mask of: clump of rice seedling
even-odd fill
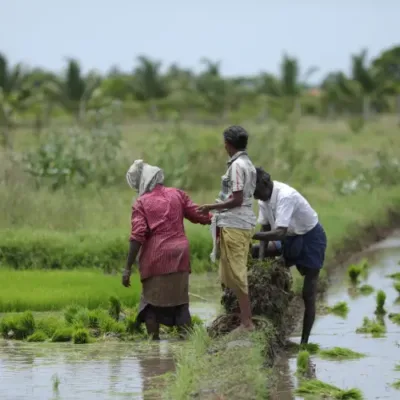
[[[335,347],[331,349],[325,349],[320,351],[319,354],[322,358],[336,360],[346,360],[357,359],[365,357],[365,354],[360,353],[354,351],[350,349],[339,347]]]
[[[400,325],[400,313],[392,313],[388,315],[390,316],[389,317],[392,322],[398,325]]]
[[[51,341],[54,342],[67,342],[71,341],[73,334],[73,328],[71,327],[64,327],[57,329],[53,335]]]
[[[306,350],[311,354],[316,354],[319,352],[320,348],[320,347],[318,344],[314,343],[309,343],[307,344],[302,344],[300,345],[300,349],[302,349]]]
[[[24,339],[33,334],[35,329],[35,321],[33,316],[31,312],[25,312],[20,314],[14,315],[5,316],[2,320],[0,324],[0,330],[4,338],[12,338],[20,340]]]
[[[396,280],[400,280],[400,272],[398,272],[388,275],[388,277]]]
[[[88,330],[84,328],[79,328],[74,331],[72,338],[74,343],[77,344],[85,344],[90,343],[90,336]]]
[[[362,400],[363,398],[361,391],[359,389],[355,389],[343,390],[331,385],[315,379],[307,380],[302,382],[296,391],[297,394],[305,396],[309,395],[314,396],[320,396],[317,398],[330,398],[340,400],[344,399],[349,400]]]
[[[396,364],[396,365],[394,369],[396,371],[400,371],[400,363]]]
[[[89,313],[88,309],[84,308],[80,308],[73,317],[73,318],[72,322],[75,328],[87,328],[89,325]]]
[[[396,380],[391,386],[397,390],[400,390],[400,380]]]
[[[121,310],[121,304],[120,300],[116,297],[114,296],[110,296],[109,301],[109,311],[108,309],[109,314],[114,320],[118,321],[119,319],[120,314]]]
[[[310,357],[310,353],[308,351],[304,350],[303,350],[299,352],[297,358],[297,373],[302,375],[306,374],[309,368]]]
[[[376,320],[371,320],[367,317],[364,317],[363,321],[363,325],[361,327],[357,328],[356,333],[365,334],[370,334],[374,337],[380,337],[384,334],[386,333],[386,327],[381,323],[380,323]]]
[[[104,318],[108,317],[108,315],[103,310],[99,309],[95,309],[88,312],[88,327],[92,329],[99,329],[100,327],[100,321]]]
[[[124,334],[126,330],[125,326],[122,322],[118,322],[110,316],[105,316],[100,322],[100,329],[101,333],[105,334],[110,333],[114,333],[118,335],[120,335]]]
[[[142,327],[138,324],[136,319],[136,315],[129,315],[125,320],[126,329],[127,333],[132,335],[136,333],[141,333],[143,332]]]
[[[47,340],[48,338],[47,334],[43,331],[41,330],[37,330],[31,335],[27,337],[27,341],[30,342],[43,342]]]
[[[376,308],[375,313],[378,314],[382,315],[386,313],[386,311],[384,308],[385,303],[386,299],[386,294],[384,291],[380,290],[377,292],[376,299]]]
[[[350,279],[353,284],[357,284],[360,275],[363,271],[363,270],[362,266],[355,264],[353,264],[348,267],[348,275]]]
[[[331,307],[327,307],[327,311],[330,313],[343,317],[346,317],[349,311],[349,308],[347,303],[343,301],[336,303],[335,305]]]
[[[61,319],[53,316],[45,316],[47,317],[42,317],[36,321],[36,329],[39,330],[43,331],[48,337],[52,337],[57,329],[61,327],[65,324],[64,320]]]
[[[203,320],[198,316],[196,315],[192,315],[191,317],[192,323],[193,328],[195,326],[203,326],[204,324]]]
[[[397,280],[394,284],[394,287],[399,294],[400,294],[400,280],[398,283]]]
[[[60,379],[57,374],[54,374],[52,377],[52,383],[53,391],[54,393],[58,393],[59,389],[60,381]]]
[[[359,264],[363,270],[367,270],[369,267],[369,261],[365,258],[363,259],[359,262]]]
[[[65,321],[69,324],[73,324],[75,318],[77,313],[82,309],[82,307],[74,304],[69,306],[65,309],[64,314]]]
[[[366,296],[369,295],[374,292],[374,288],[370,285],[367,284],[363,285],[358,288],[358,292],[361,294]]]

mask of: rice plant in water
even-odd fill
[[[400,272],[398,272],[388,275],[388,277],[396,280],[400,280]]]
[[[390,314],[389,315],[389,319],[394,323],[398,325],[400,325],[400,313],[392,313]]]
[[[370,285],[367,284],[363,285],[358,288],[358,292],[361,294],[366,296],[372,294],[374,292],[374,288]]]
[[[21,340],[26,338],[34,333],[35,329],[35,321],[33,316],[31,312],[25,312],[18,315],[7,315],[1,320],[0,325],[0,331],[3,337],[12,339],[16,339]]]
[[[400,371],[400,363],[396,364],[396,365],[394,369],[396,371]]]
[[[376,308],[375,313],[380,315],[384,315],[386,312],[386,310],[384,308],[385,303],[386,299],[386,294],[384,291],[380,290],[377,292],[376,299]]]
[[[400,380],[396,380],[391,386],[397,390],[400,390]]]
[[[362,400],[363,398],[361,391],[358,389],[353,389],[343,390],[334,386],[318,380],[313,379],[303,381],[297,389],[296,394],[307,397],[309,396],[320,399],[324,398],[328,398],[340,400],[344,399],[349,400]]]
[[[349,266],[347,271],[348,273],[348,275],[351,281],[354,285],[358,283],[359,277],[363,270],[362,266],[355,264]]]
[[[356,333],[365,334],[370,334],[374,337],[379,337],[383,336],[386,332],[386,326],[381,323],[377,320],[371,320],[367,317],[364,317],[362,326],[358,328],[357,327]]]
[[[90,343],[90,335],[88,330],[84,328],[80,328],[75,330],[72,337],[74,345],[75,344],[85,344]]]
[[[349,311],[349,308],[347,303],[343,301],[336,303],[335,305],[331,307],[327,307],[327,311],[330,313],[337,315],[337,316],[346,317]]]
[[[53,335],[51,341],[54,342],[67,342],[71,341],[73,334],[73,328],[71,327],[62,327],[58,329],[57,329]]]
[[[399,294],[400,296],[400,281],[397,282],[397,280],[394,284],[394,287]]]
[[[65,310],[64,311],[64,316],[66,323],[71,324],[73,323],[77,313],[82,309],[82,307],[78,305],[74,304],[67,306]]]
[[[47,340],[48,338],[47,334],[44,332],[40,330],[37,330],[31,335],[27,337],[27,341],[30,342],[43,342]]]
[[[52,383],[53,391],[54,393],[58,393],[59,390],[60,380],[59,376],[56,374],[55,373],[52,377]]]
[[[360,353],[354,351],[350,349],[339,347],[335,347],[331,349],[328,349],[320,350],[319,354],[322,358],[336,360],[346,360],[357,359],[365,357],[365,354]]]
[[[119,299],[118,298],[114,296],[110,296],[109,301],[109,314],[114,320],[118,321],[120,316],[121,308],[121,303]]]
[[[310,357],[310,353],[306,350],[303,350],[299,352],[297,358],[297,373],[302,375],[306,374],[309,368]]]

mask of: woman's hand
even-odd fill
[[[199,206],[197,209],[197,212],[205,214],[209,213],[212,208],[212,205],[208,204],[204,204],[206,205]]]
[[[122,282],[123,286],[128,287],[130,287],[131,286],[130,281],[131,271],[127,269],[125,269],[122,276]]]

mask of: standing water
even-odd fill
[[[320,380],[343,389],[357,388],[361,390],[365,399],[400,399],[400,391],[395,389],[392,385],[395,381],[400,380],[400,371],[395,371],[396,364],[400,363],[400,326],[393,323],[388,317],[389,313],[400,313],[399,294],[394,288],[394,279],[387,276],[396,272],[400,272],[400,232],[397,232],[394,236],[371,247],[364,255],[369,261],[368,275],[363,280],[362,284],[368,284],[374,287],[374,292],[367,296],[360,295],[354,296],[349,290],[350,286],[345,270],[340,271],[337,276],[333,277],[332,284],[326,294],[326,301],[330,307],[340,301],[346,301],[350,309],[346,318],[328,315],[318,317],[313,329],[310,342],[319,344],[322,350],[337,347],[347,348],[366,355],[364,358],[348,361],[328,361],[322,359],[317,355],[311,357],[316,367],[316,379]],[[376,294],[377,290],[382,290],[387,294],[385,308],[387,312],[384,318],[384,323],[387,331],[384,337],[372,338],[371,335],[357,334],[356,330],[362,325],[364,316],[375,320]],[[296,359],[293,355],[280,372],[282,376],[278,384],[279,400],[303,399],[292,394],[292,390],[298,383],[295,378],[296,364]],[[296,336],[292,340],[298,343],[300,338]]]
[[[0,399],[5,400],[82,400],[141,399],[156,399],[155,395],[143,395],[152,388],[158,384],[153,378],[174,370],[172,347],[182,345],[181,341],[139,342],[105,342],[81,345],[53,343],[31,343],[0,340]],[[219,288],[216,283],[216,276],[212,274],[205,276],[192,276],[190,289],[192,293],[191,312],[203,319],[206,323],[213,319],[218,312],[218,304]],[[204,298],[203,302],[198,300]]]

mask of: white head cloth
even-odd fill
[[[130,187],[138,192],[139,196],[140,196],[147,192],[151,192],[157,184],[163,184],[164,178],[163,170],[158,167],[149,165],[149,164],[143,162],[143,160],[135,160],[133,164],[130,167],[126,175],[127,182]]]

